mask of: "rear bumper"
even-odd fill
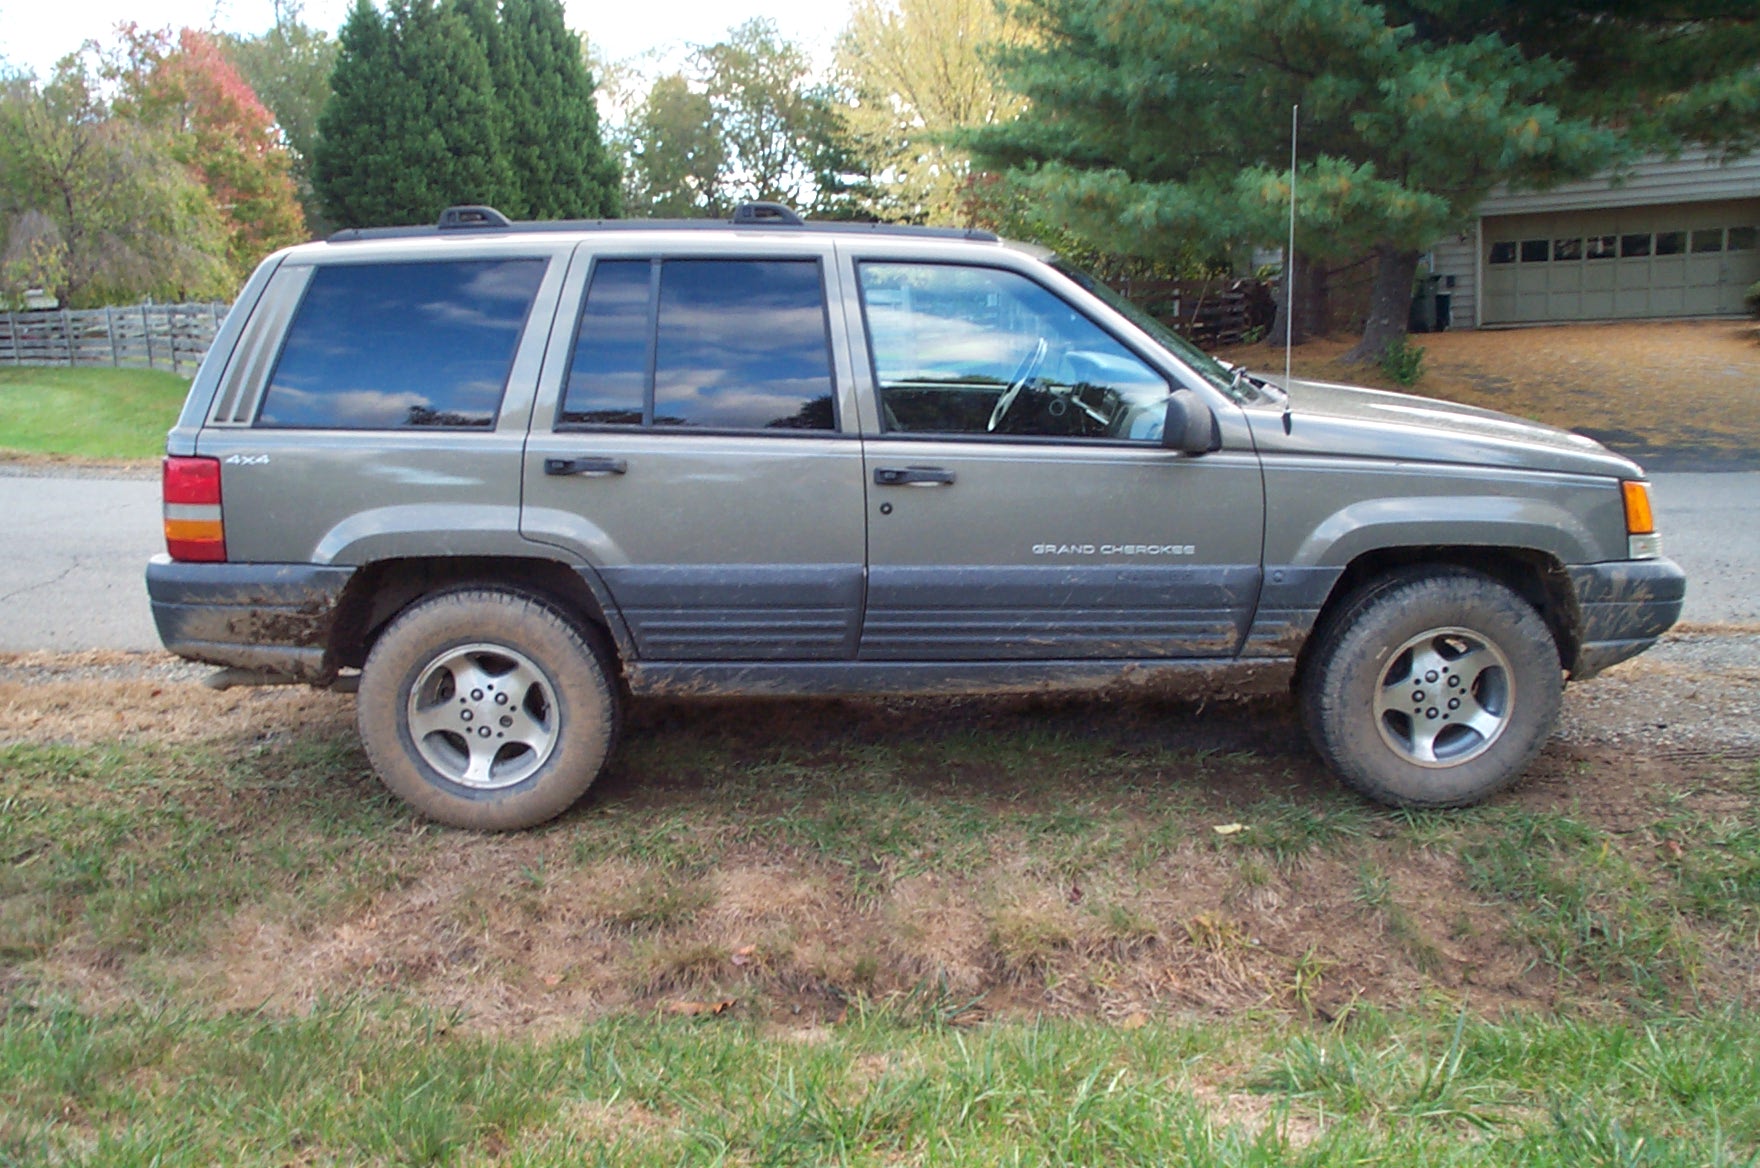
[[[1612,665],[1645,651],[1678,620],[1684,602],[1686,579],[1684,572],[1669,559],[1626,561],[1582,566],[1569,568],[1581,616],[1579,650],[1571,671],[1573,681],[1590,678]]]
[[[161,640],[168,650],[188,659],[319,683],[330,681],[336,672],[326,653],[340,596],[355,569],[295,564],[179,563],[157,554],[147,566],[146,580],[152,611]]]

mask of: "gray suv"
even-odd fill
[[[785,209],[757,203],[725,223],[511,223],[490,208],[452,208],[435,227],[352,231],[267,258],[229,313],[169,437],[163,482],[167,552],[146,575],[161,639],[176,654],[225,667],[212,683],[358,687],[358,727],[387,787],[437,821],[474,829],[526,828],[568,809],[607,765],[627,695],[948,694],[1271,676],[1293,687],[1317,750],[1345,781],[1371,798],[1406,807],[1479,801],[1520,775],[1552,732],[1566,675],[1579,680],[1645,649],[1679,617],[1685,579],[1661,553],[1640,468],[1583,437],[1482,410],[1338,385],[1280,383],[1217,363],[1052,254],[980,232],[804,223]]]

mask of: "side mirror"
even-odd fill
[[[1180,388],[1174,390],[1168,397],[1162,435],[1162,444],[1166,448],[1193,455],[1200,455],[1221,449],[1221,436],[1219,424],[1211,409],[1190,389]]]

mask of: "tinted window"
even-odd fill
[[[1731,251],[1745,251],[1754,250],[1756,246],[1756,228],[1751,226],[1729,227],[1727,249]]]
[[[1525,240],[1521,242],[1520,249],[1521,262],[1525,263],[1546,262],[1549,257],[1551,243],[1547,240]]]
[[[1513,241],[1493,242],[1490,249],[1489,262],[1493,264],[1503,264],[1514,263],[1516,256],[1516,245]]]
[[[1616,254],[1617,237],[1609,235],[1594,237],[1589,237],[1587,241],[1587,258],[1591,260],[1614,258]]]
[[[1651,250],[1651,236],[1647,234],[1627,234],[1620,237],[1620,254],[1622,258],[1633,257],[1644,257],[1649,255]]]
[[[645,259],[602,261],[597,265],[585,302],[560,424],[635,424],[726,429],[832,430],[836,427],[824,290],[817,260],[670,260],[657,264]],[[657,304],[650,296],[651,273],[660,270]]]
[[[1023,275],[996,269],[927,264],[864,263],[860,268],[860,286],[880,399],[883,430],[888,432],[985,434],[1159,440],[1169,387],[1166,379],[1070,305]]]
[[[330,266],[316,270],[293,320],[257,420],[261,426],[342,429],[388,429],[408,427],[490,427],[494,423],[517,344],[547,262],[541,258],[396,264]]]
[[[1578,238],[1571,239],[1555,239],[1553,246],[1553,260],[1558,261],[1579,260],[1582,256],[1582,239]]]
[[[1721,251],[1723,247],[1723,232],[1721,228],[1695,230],[1692,234],[1692,250],[1696,253],[1712,253]]]
[[[653,415],[654,424],[744,429],[834,429],[829,344],[822,282],[817,261],[682,260],[665,262],[661,275]]]
[[[1686,247],[1686,232],[1677,230],[1657,233],[1655,237],[1655,254],[1659,256],[1677,255],[1683,253]]]
[[[564,401],[564,423],[641,424],[643,416],[652,332],[649,301],[652,265],[648,260],[601,261],[596,265],[583,310]]]

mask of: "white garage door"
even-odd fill
[[[1717,315],[1742,312],[1744,290],[1760,278],[1760,199],[1487,218],[1484,222],[1484,320],[1486,324],[1551,322]]]

